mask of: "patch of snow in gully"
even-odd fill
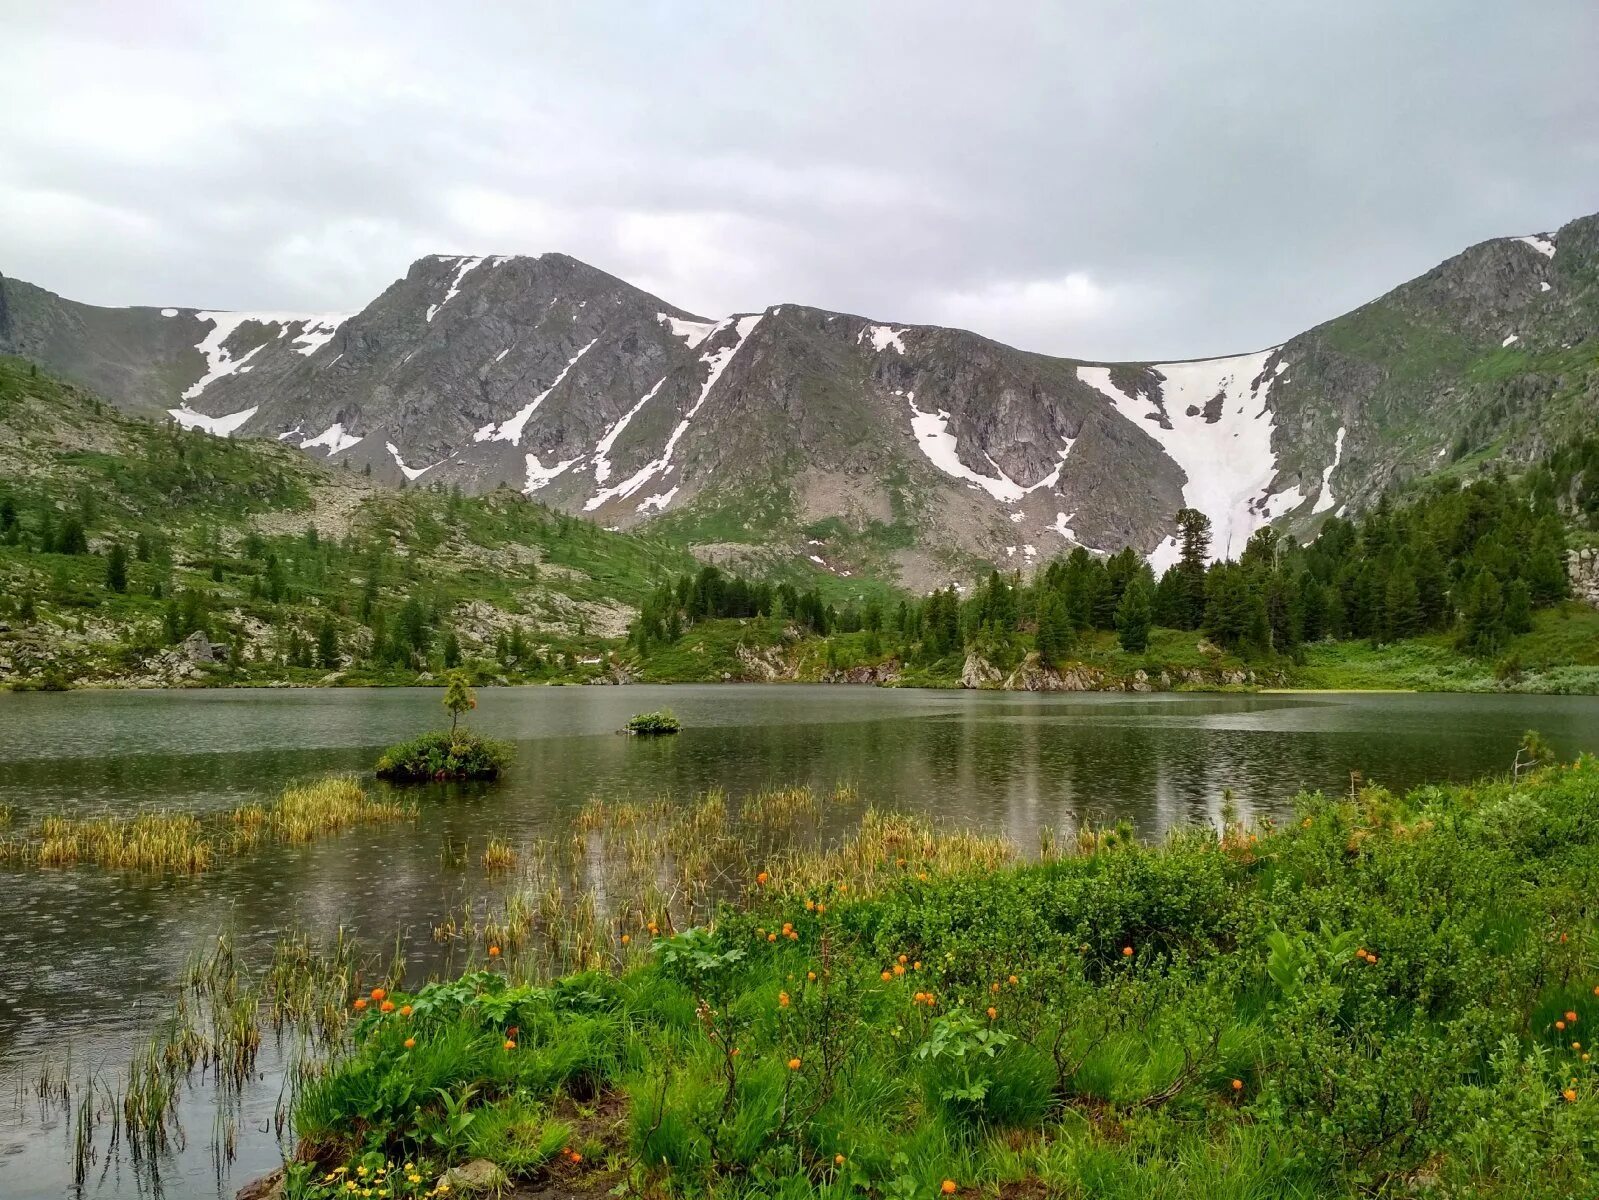
[[[1261,378],[1267,360],[1277,351],[1273,348],[1254,354],[1184,363],[1157,364],[1152,368],[1162,376],[1162,401],[1171,429],[1145,419],[1153,407],[1148,401],[1125,394],[1112,381],[1108,367],[1078,366],[1078,378],[1103,393],[1119,414],[1155,439],[1185,473],[1184,503],[1208,515],[1212,523],[1212,557],[1237,557],[1254,530],[1267,523],[1275,500],[1268,490],[1278,469],[1271,445],[1273,418],[1267,403],[1273,376]],[[1204,409],[1219,394],[1222,411],[1214,423],[1205,421]]]
[[[1330,478],[1341,462],[1342,451],[1344,446],[1347,429],[1341,425],[1337,431],[1335,439],[1335,453],[1333,461],[1323,470],[1321,489],[1319,496],[1311,511],[1315,515],[1331,509],[1336,502],[1330,489]]]
[[[514,445],[519,443],[527,422],[542,403],[566,377],[569,372],[598,341],[598,336],[574,355],[549,386],[513,416],[497,426],[491,423],[474,432],[474,442],[505,441]]]
[[[661,454],[643,466],[631,477],[612,488],[600,490],[584,504],[584,511],[593,511],[610,499],[630,497],[652,478],[669,473],[673,468],[671,460],[675,447],[708,397],[720,377],[762,319],[762,313],[727,319],[717,323],[717,331],[733,323],[738,337],[732,344],[702,355],[699,362],[709,368],[699,396],[669,436]]]

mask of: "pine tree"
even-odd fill
[[[106,574],[106,587],[114,593],[125,593],[128,585],[128,558],[126,548],[119,542],[112,545],[107,555]]]
[[[1501,647],[1505,637],[1503,591],[1497,579],[1490,572],[1483,570],[1466,586],[1461,607],[1461,623],[1457,644],[1463,652],[1480,656],[1491,655]]]
[[[1047,667],[1058,667],[1065,662],[1072,647],[1074,638],[1072,626],[1063,597],[1058,591],[1052,589],[1046,591],[1039,603],[1036,643],[1041,663]]]
[[[339,648],[336,628],[331,615],[324,615],[318,634],[317,651],[318,661],[323,668],[331,670],[339,666]]]
[[[1531,604],[1531,593],[1528,583],[1522,579],[1514,579],[1504,588],[1504,628],[1509,635],[1517,635],[1530,632],[1533,627]]]
[[[1152,604],[1154,592],[1146,572],[1138,572],[1128,583],[1116,611],[1115,620],[1121,648],[1129,654],[1142,654],[1147,650],[1153,617]]]
[[[1177,618],[1177,628],[1196,629],[1201,626],[1206,608],[1206,561],[1209,555],[1211,526],[1209,517],[1198,510],[1184,507],[1176,516],[1179,533],[1180,557],[1176,567],[1182,591],[1181,604],[1172,615]]]
[[[1390,575],[1385,589],[1382,628],[1384,640],[1392,642],[1414,636],[1422,630],[1423,616],[1420,594],[1416,577],[1409,569],[1402,566],[1394,569]]]

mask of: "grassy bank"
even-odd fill
[[[1293,687],[1345,690],[1400,689],[1428,691],[1516,692],[1599,695],[1599,611],[1573,602],[1535,614],[1533,630],[1512,639],[1501,656],[1491,660],[1459,654],[1449,635],[1432,635],[1378,647],[1362,641],[1317,644],[1306,648],[1305,662],[1291,673]]]
[[[290,1195],[339,1195],[383,1166],[396,1195],[427,1194],[445,1166],[488,1158],[515,1178],[574,1192],[669,1196],[1004,1196],[1219,1197],[1587,1195],[1599,1185],[1598,1098],[1585,1032],[1599,1017],[1599,764],[1590,759],[1515,782],[1304,798],[1283,828],[1195,830],[1143,848],[1121,834],[1083,833],[1068,853],[1046,842],[1042,860],[1021,863],[1007,845],[867,812],[857,835],[828,850],[786,850],[747,838],[732,896],[709,921],[675,933],[672,875],[652,865],[718,843],[732,818],[715,798],[679,814],[598,807],[580,819],[581,833],[639,839],[638,890],[585,928],[607,940],[582,949],[579,974],[542,979],[526,943],[549,936],[563,902],[484,931],[484,967],[412,993],[363,990],[345,1049],[304,1083],[293,1112],[301,1143]],[[746,822],[818,803],[765,798]]]

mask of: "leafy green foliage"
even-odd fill
[[[388,748],[378,760],[375,768],[378,778],[407,783],[447,780],[491,780],[497,778],[509,761],[511,750],[507,744],[485,738],[468,729],[453,729],[448,731],[430,732]]]
[[[681,730],[681,724],[678,718],[668,709],[637,714],[630,718],[626,727],[628,732],[635,735],[648,736],[675,734]]]

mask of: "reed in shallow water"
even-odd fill
[[[0,863],[48,868],[94,865],[107,869],[154,874],[197,874],[209,870],[223,858],[273,843],[302,844],[358,826],[415,819],[416,804],[371,797],[353,776],[334,776],[287,787],[273,803],[243,805],[222,816],[203,819],[193,814],[160,810],[123,815],[105,814],[82,818],[59,815],[44,815],[24,834],[0,840]]]

